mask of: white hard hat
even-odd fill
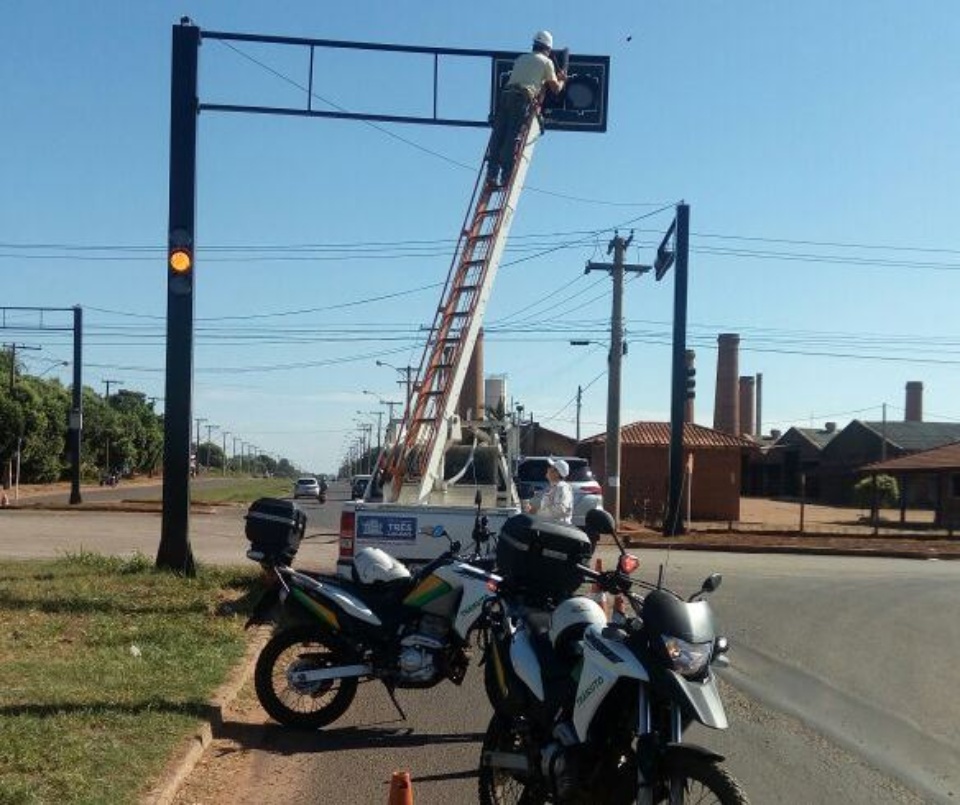
[[[548,458],[548,464],[555,469],[561,478],[566,478],[569,474],[570,469],[568,463],[561,459]]]
[[[552,49],[553,43],[553,38],[551,33],[545,30],[541,30],[535,34],[533,41],[535,44],[539,44]]]
[[[594,625],[602,629],[607,623],[606,615],[600,605],[595,601],[584,596],[578,596],[564,600],[551,614],[549,633],[550,640],[555,650],[563,651],[569,648],[570,643],[580,640],[588,626]]]

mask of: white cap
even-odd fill
[[[548,458],[548,464],[555,469],[561,478],[566,478],[569,474],[569,466],[567,462],[561,459]]]
[[[553,43],[553,38],[551,33],[545,30],[541,30],[535,34],[533,41],[535,44],[539,44],[552,49]]]

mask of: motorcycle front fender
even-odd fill
[[[665,748],[662,761],[666,769],[680,771],[688,764],[690,758],[696,758],[708,762],[717,763],[725,761],[725,756],[697,744],[683,743],[670,743]]]
[[[654,685],[666,691],[667,695],[679,704],[684,712],[705,726],[715,729],[727,729],[728,722],[716,682],[716,678],[712,673],[703,680],[690,680],[673,671],[660,669],[652,675]]]

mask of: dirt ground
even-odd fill
[[[960,557],[960,533],[933,529],[933,513],[928,511],[908,511],[905,523],[901,524],[899,509],[880,510],[880,526],[875,529],[866,510],[808,504],[802,506],[797,502],[755,498],[741,498],[740,520],[733,522],[692,522],[687,534],[668,541],[659,533],[630,522],[624,523],[623,529],[631,545],[688,549],[715,549],[731,551],[866,554],[947,559]]]

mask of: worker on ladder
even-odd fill
[[[554,93],[560,93],[567,77],[563,70],[557,71],[550,57],[554,39],[549,31],[540,31],[535,35],[531,52],[522,54],[515,60],[509,79],[499,95],[488,152],[488,159],[486,179],[491,184],[500,184],[507,184],[513,169],[516,147],[516,141],[533,103],[539,96],[544,86]]]

